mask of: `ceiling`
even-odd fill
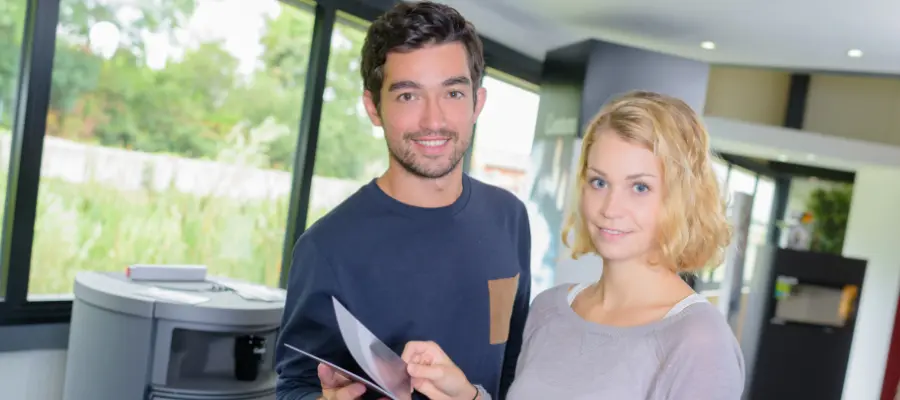
[[[894,40],[900,41],[900,2],[861,0],[854,2],[843,0],[680,0],[442,0],[461,11],[485,35],[540,60],[547,50],[589,38],[594,38],[720,64],[775,67],[797,70],[826,70],[900,74],[900,47]],[[715,42],[714,51],[700,48],[703,41]],[[862,50],[862,56],[857,58],[847,56],[850,49]]]

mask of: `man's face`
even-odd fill
[[[388,148],[393,159],[412,174],[429,179],[441,178],[451,173],[459,164],[470,145],[475,122],[483,106],[486,95],[484,88],[478,89],[477,97],[473,89],[466,49],[461,43],[456,42],[431,46],[405,53],[389,53],[383,69],[384,73],[380,110],[375,107],[370,93],[366,93],[364,100],[370,118],[375,125],[383,127]]]

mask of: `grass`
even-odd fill
[[[71,292],[75,274],[79,271],[120,271],[133,263],[203,264],[209,268],[209,273],[277,286],[282,265],[281,260],[288,207],[288,197],[271,200],[237,200],[225,198],[200,197],[175,191],[123,191],[97,184],[73,183],[51,178],[42,178],[36,219],[29,288],[29,295],[63,294]],[[309,217],[310,224],[328,211],[316,209]],[[2,185],[5,193],[6,178],[3,173]]]

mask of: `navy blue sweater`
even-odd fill
[[[385,194],[373,180],[308,229],[296,243],[289,278],[286,306],[276,354],[277,400],[313,399],[321,392],[316,362],[284,347],[284,343],[291,344],[365,376],[348,352],[338,329],[330,297],[335,296],[367,327],[399,355],[410,340],[432,340],[439,344],[465,373],[471,382],[482,385],[496,398],[504,398],[514,374],[530,300],[530,231],[526,211],[521,201],[505,190],[482,183],[465,175],[463,179],[463,194],[450,206],[439,208],[419,208],[404,204]],[[372,392],[363,398],[376,398]]]

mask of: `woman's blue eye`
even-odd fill
[[[649,191],[649,187],[648,186],[644,184],[639,183],[634,185],[634,190],[639,193],[643,193]]]
[[[603,188],[606,186],[606,182],[604,180],[597,178],[590,180],[590,185],[595,188],[600,189],[598,188]]]

